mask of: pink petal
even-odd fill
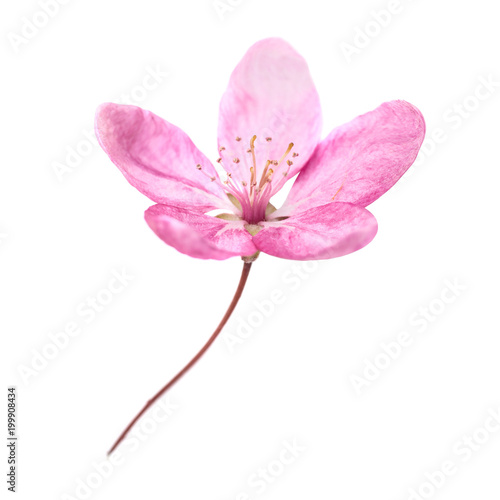
[[[145,213],[146,221],[153,231],[166,243],[175,248],[180,252],[195,258],[223,260],[233,256],[249,256],[257,251],[252,241],[252,237],[244,228],[245,221],[227,221],[211,216],[189,211],[185,209],[164,205],[153,205]]]
[[[297,178],[284,205],[276,215],[285,215],[330,202],[347,202],[366,207],[393,186],[412,164],[415,160],[425,135],[425,122],[419,110],[405,101],[391,101],[383,104],[373,111],[360,116],[348,123],[335,129],[321,142],[308,163]]]
[[[211,182],[209,176],[216,176],[215,170],[209,161],[196,147],[187,135],[180,129],[150,112],[134,106],[105,103],[98,108],[96,116],[96,134],[103,149],[132,185],[155,202],[187,207],[194,210],[205,211],[219,207],[225,203],[227,199],[223,191],[215,182]],[[195,167],[201,164],[206,175]]]
[[[235,179],[249,181],[248,149],[251,136],[257,135],[256,146],[257,166],[261,173],[267,159],[279,161],[290,143],[294,143],[293,151],[301,155],[293,159],[293,164],[287,177],[290,178],[298,172],[312,153],[320,138],[321,128],[321,111],[319,98],[305,61],[287,42],[278,38],[270,38],[258,42],[251,47],[232,73],[227,90],[221,100],[218,132],[219,136],[219,147],[223,146],[227,149],[221,153],[226,170],[231,171]],[[275,172],[275,180],[288,166],[285,160]],[[246,158],[237,164],[232,163],[233,157]],[[272,137],[271,143],[266,141],[266,137]],[[239,142],[235,141],[236,136],[243,139]]]
[[[307,260],[328,259],[345,255],[360,249],[369,243],[374,237],[377,231],[377,223],[375,217],[366,209],[347,203],[330,203],[320,207],[316,207],[278,222],[270,222],[260,223],[265,227],[254,238],[255,247],[266,253],[277,257],[294,260]]]

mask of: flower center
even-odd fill
[[[241,210],[242,218],[250,224],[256,224],[261,221],[265,220],[267,207],[270,199],[286,182],[291,167],[294,163],[288,158],[295,144],[290,143],[279,159],[268,159],[261,164],[257,159],[255,142],[258,136],[253,135],[248,146],[242,147],[240,137],[235,138],[237,145],[233,151],[228,151],[224,145],[219,148],[220,157],[216,160],[224,170],[227,177],[225,180],[210,175],[204,171],[202,165],[198,164],[196,168],[208,177],[213,182],[217,182],[226,192],[229,196],[234,198],[237,203],[232,203]],[[266,137],[266,143],[272,143],[272,137]],[[293,152],[292,157],[298,157],[298,153]],[[269,147],[267,157],[269,158]]]

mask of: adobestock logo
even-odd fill
[[[365,23],[362,27],[358,26],[354,29],[354,35],[351,42],[344,41],[340,43],[340,48],[347,62],[351,64],[353,56],[358,55],[366,48],[372,44],[373,39],[377,37],[391,24],[394,17],[404,11],[404,3],[399,0],[390,0],[384,9],[371,12],[371,19]],[[407,0],[407,3],[413,0]]]
[[[424,479],[417,487],[408,489],[409,495],[406,500],[426,500],[435,496],[449,481],[451,477],[455,476],[463,465],[467,463],[479,452],[485,447],[492,438],[500,432],[500,407],[488,409],[488,416],[484,419],[482,424],[478,426],[470,433],[465,434],[455,441],[451,448],[451,456],[440,463],[438,467],[424,474]]]
[[[117,295],[121,294],[129,285],[133,278],[125,269],[118,271],[114,269],[111,272],[112,277],[108,281],[107,286],[102,288],[95,293],[79,303],[75,308],[76,315],[79,319],[68,321],[63,328],[57,331],[48,333],[48,340],[40,349],[31,349],[31,358],[29,364],[19,364],[17,368],[19,374],[24,384],[28,385],[32,380],[37,378],[48,366],[50,362],[58,357],[60,353],[66,349],[70,344],[73,338],[79,337],[84,329],[84,325],[88,325],[95,321],[98,316],[110,306],[115,299]]]
[[[38,4],[41,10],[36,11],[30,18],[26,17],[21,17],[21,26],[18,33],[11,32],[6,35],[15,54],[19,53],[21,47],[26,45],[39,34],[42,29],[48,25],[49,21],[59,13],[60,7],[68,4],[71,0],[39,0]]]
[[[127,453],[132,453],[138,450],[141,444],[147,440],[161,425],[172,417],[172,415],[178,411],[179,405],[172,403],[168,396],[165,396],[156,402],[147,416],[142,418],[122,443],[121,447],[113,452],[104,461],[93,461],[90,465],[91,470],[82,476],[74,480],[75,485],[71,493],[64,493],[60,496],[60,500],[86,500],[92,497],[95,491],[99,488],[111,477],[115,470],[126,462]]]
[[[254,309],[249,312],[245,317],[239,316],[237,319],[237,325],[235,331],[227,330],[222,333],[227,348],[231,354],[235,352],[235,347],[241,345],[248,339],[252,337],[256,330],[262,326],[267,318],[271,317],[279,306],[285,303],[291,293],[298,291],[301,287],[303,282],[307,280],[311,274],[315,273],[319,267],[318,261],[302,261],[304,262],[292,264],[289,269],[281,277],[282,286],[271,291],[268,297],[263,299],[253,301]]]
[[[416,339],[416,334],[421,334],[427,331],[447,310],[462,294],[468,288],[456,278],[452,280],[444,280],[444,286],[439,295],[424,305],[419,306],[417,310],[408,318],[409,328],[402,331],[390,340],[380,344],[380,352],[371,358],[365,358],[360,374],[352,374],[349,379],[358,396],[366,389],[372,386],[382,375],[389,368],[402,356],[407,348],[413,345]]]
[[[478,112],[485,102],[495,97],[500,87],[500,80],[496,75],[488,74],[487,76],[479,75],[473,90],[458,101],[444,110],[441,117],[442,125],[428,130],[425,137],[416,159],[412,166],[395,185],[393,189],[397,190],[401,188],[407,180],[413,176],[416,170],[438,151],[441,145],[445,143],[452,137],[454,132],[458,130]]]
[[[53,161],[51,167],[58,181],[62,183],[68,175],[74,172],[84,161],[88,157],[96,150],[98,143],[93,126],[89,126],[82,130],[80,138],[71,145],[67,145],[63,161]],[[131,88],[128,92],[122,92],[115,101],[120,104],[138,105],[144,102],[152,91],[156,90],[167,78],[171,73],[162,69],[158,63],[153,67],[147,66],[143,75],[139,83]]]
[[[255,489],[257,495],[264,493],[268,487],[276,481],[276,479],[283,475],[287,467],[294,463],[305,450],[306,452],[306,448],[298,443],[295,438],[292,440],[287,440],[283,441],[283,447],[278,455],[278,457],[268,462],[265,467],[261,467],[249,477],[247,482],[250,487]]]
[[[251,500],[261,495],[282,476],[286,473],[287,469],[299,459],[308,448],[298,443],[296,438],[287,439],[282,442],[282,447],[278,454],[264,465],[261,466],[247,478],[246,485],[246,489],[233,496],[234,500]]]

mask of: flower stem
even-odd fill
[[[253,262],[245,262],[243,266],[241,277],[235,294],[223,318],[212,335],[198,353],[193,357],[189,363],[149,400],[139,413],[134,418],[121,434],[108,452],[108,456],[114,451],[145,412],[164,394],[185,374],[195,365],[215,340],[220,333],[232,314],[242,294]]]

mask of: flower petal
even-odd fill
[[[180,252],[195,258],[223,260],[233,256],[240,256],[253,255],[257,250],[253,244],[251,235],[244,228],[245,221],[229,221],[179,208],[158,204],[150,207],[145,213],[145,219],[152,230],[166,243],[175,248]]]
[[[221,100],[219,120],[219,147],[224,146],[226,150],[221,152],[225,167],[236,179],[249,181],[250,156],[247,152],[252,135],[257,135],[256,146],[257,169],[262,173],[266,160],[279,160],[287,149],[290,143],[294,143],[293,151],[301,155],[293,159],[293,164],[287,177],[290,178],[298,172],[312,153],[320,138],[321,128],[321,111],[319,98],[305,61],[287,42],[278,38],[269,38],[258,42],[251,47],[232,73],[228,87]],[[285,159],[275,172],[275,179],[279,177],[288,167]],[[246,159],[238,164],[232,163],[235,157]],[[271,142],[265,141],[268,137],[272,138]],[[236,137],[241,137],[241,141],[236,141]]]
[[[360,116],[348,123],[335,129],[319,144],[312,157],[297,178],[282,209],[275,216],[285,215],[330,202],[347,202],[363,206],[369,205],[395,184],[415,160],[425,135],[425,122],[419,110],[405,101],[391,101],[383,104],[373,111]]]
[[[187,135],[180,129],[150,112],[134,106],[105,103],[98,108],[96,116],[96,131],[98,139],[103,149],[132,185],[155,202],[187,207],[194,210],[205,211],[223,206],[226,200],[223,190],[214,182],[210,182],[210,177],[216,176],[215,170],[209,161],[196,147]],[[195,167],[201,164],[206,175]]]
[[[282,221],[261,223],[264,227],[254,238],[255,246],[261,251],[274,256],[294,260],[311,260],[326,259],[343,256],[360,249],[369,243],[374,237],[377,231],[377,223],[375,217],[366,209],[347,203],[330,203],[320,207],[316,207],[299,214],[290,217]]]

